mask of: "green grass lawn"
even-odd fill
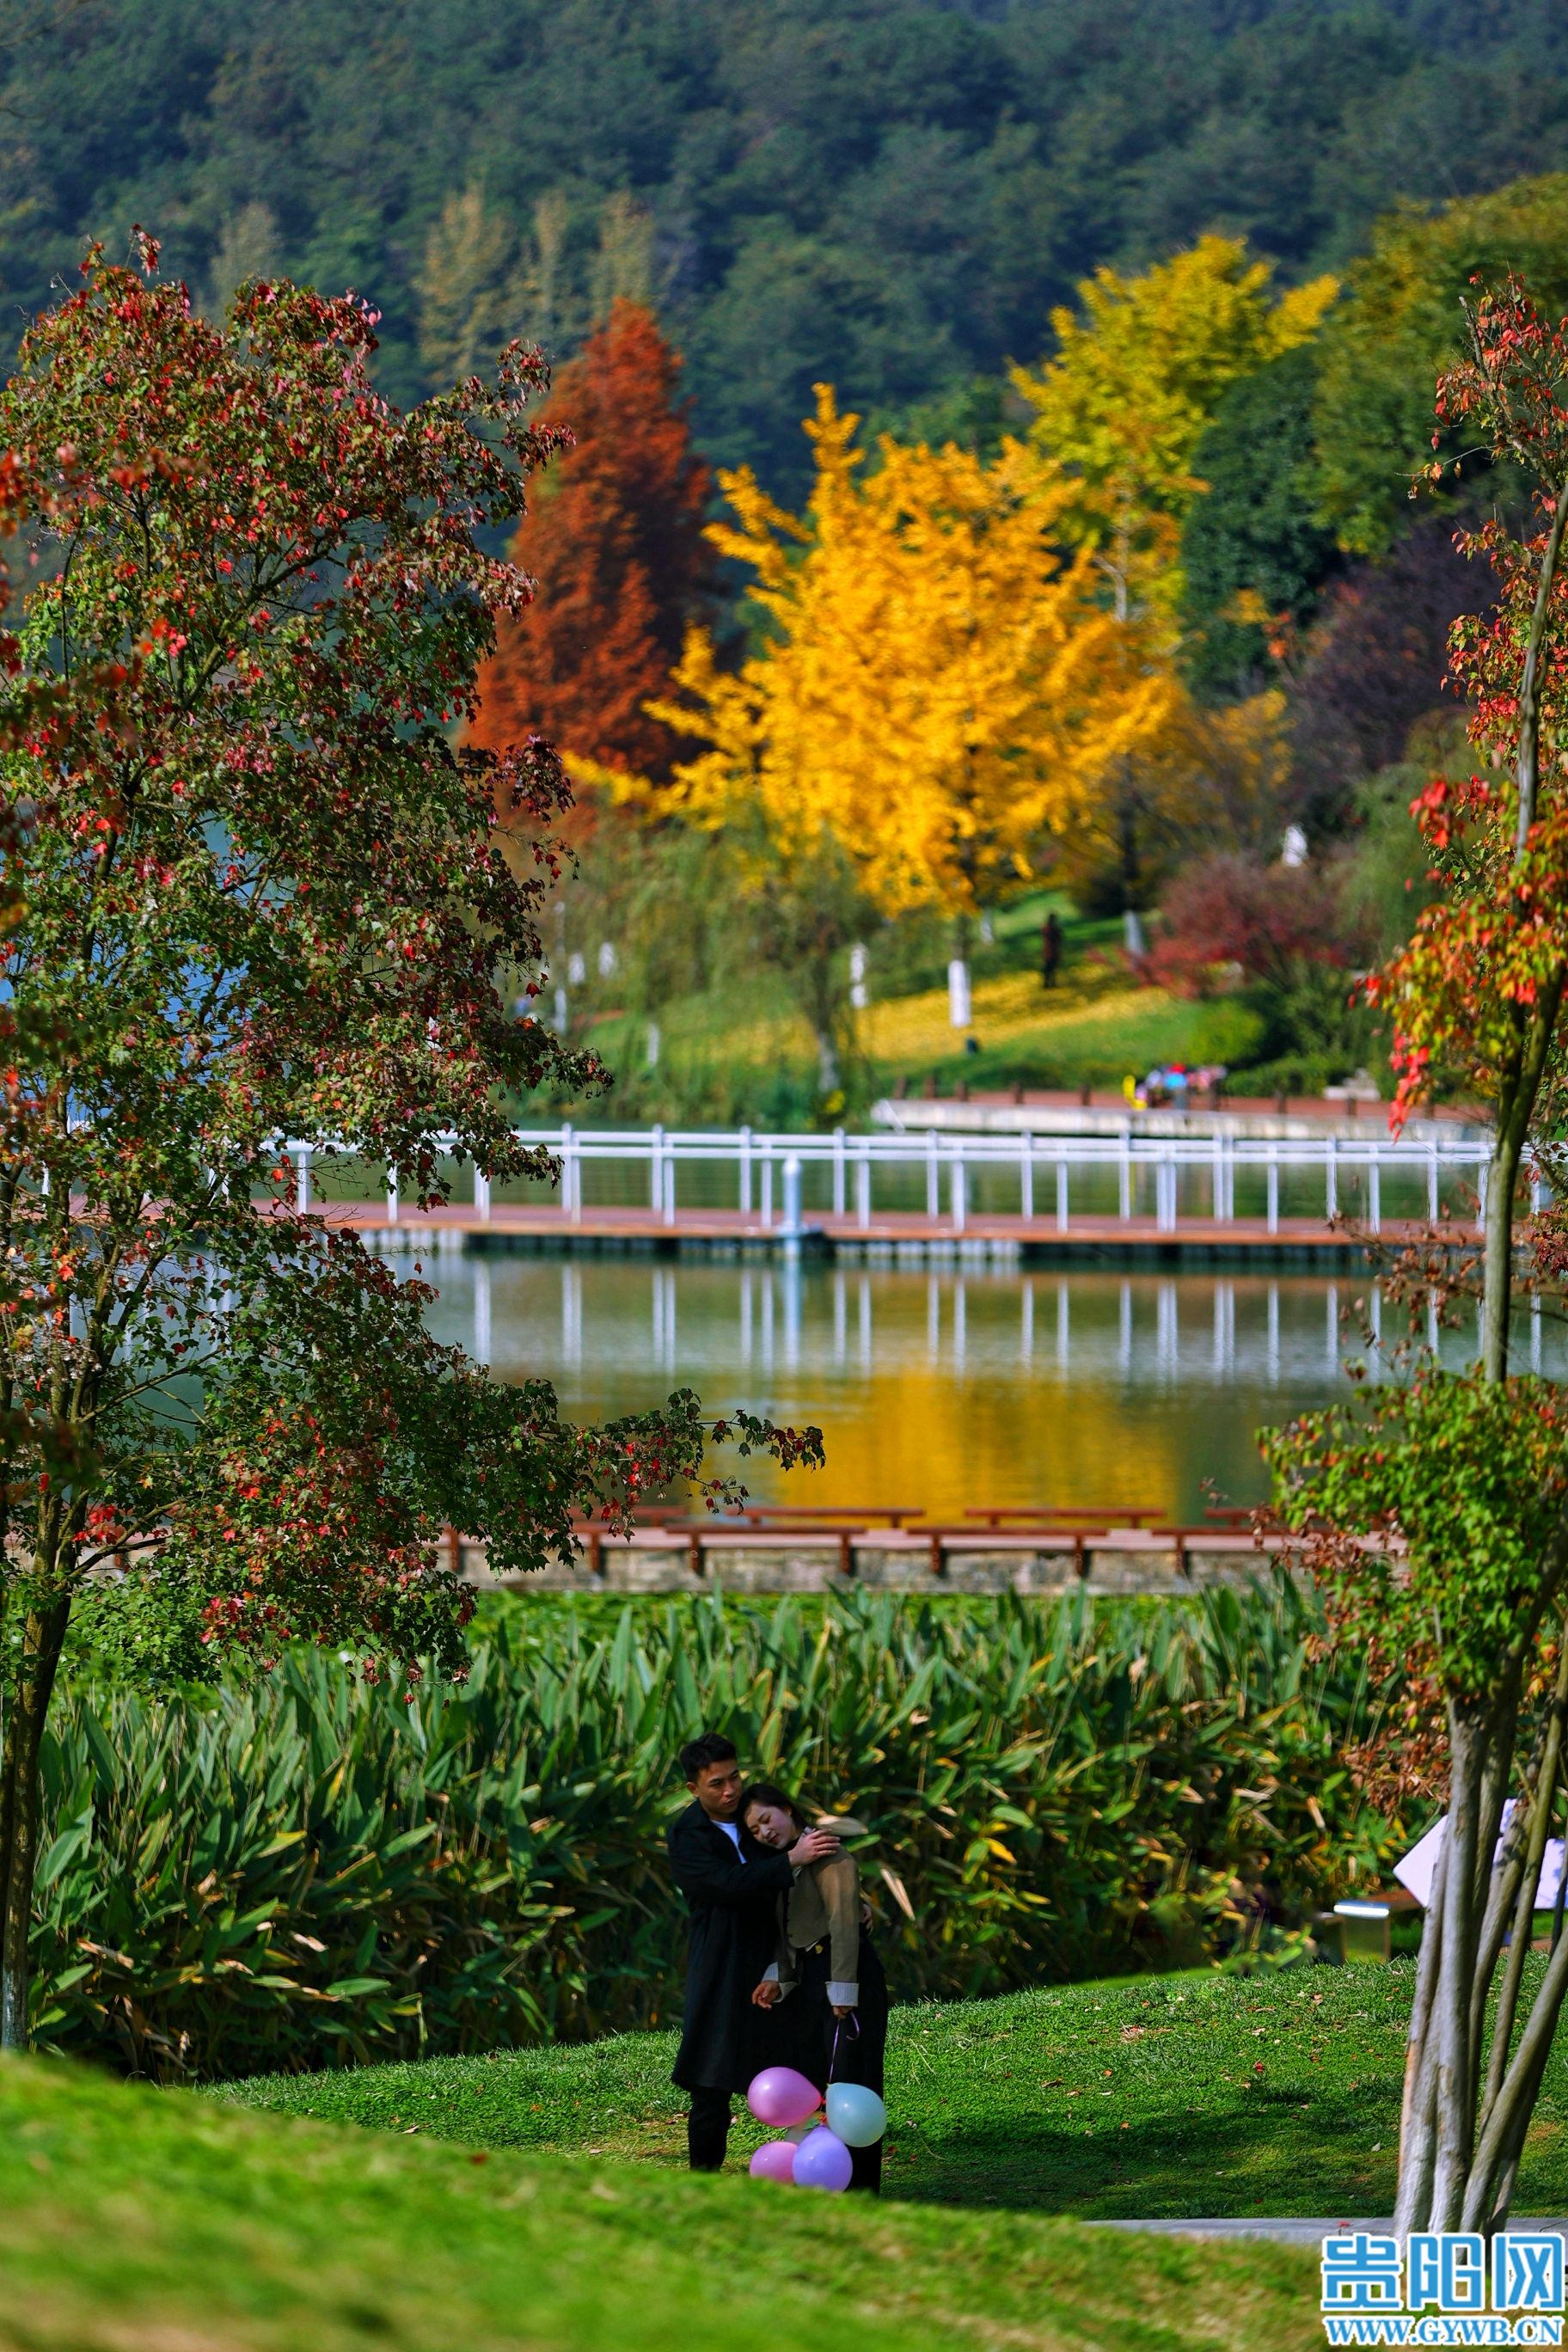
[[[1386,2214],[1392,2208],[1400,2083],[1413,1962],[1383,1967],[1300,1968],[1245,1977],[1210,1974],[1054,1988],[984,2002],[923,2005],[895,2011],[890,2049],[886,2191],[893,2199],[1102,2217]],[[675,2168],[684,2160],[684,2100],[668,2084],[671,2037],[651,2034],[475,2058],[258,2081],[224,2088],[222,2097],[394,2133]],[[1535,2213],[1568,2211],[1568,2074],[1554,2056],[1523,2163],[1518,2210]],[[736,2169],[762,2136],[742,2111],[730,2145]]]
[[[1192,1059],[1194,1033],[1204,1008],[1134,985],[1121,955],[1121,922],[1079,919],[1064,898],[1037,894],[997,915],[994,940],[973,949],[974,1053],[948,1024],[946,944],[926,962],[898,971],[883,970],[873,950],[872,1005],[858,1024],[858,1063],[850,1076],[853,1119],[900,1079],[918,1097],[929,1076],[949,1096],[961,1077],[975,1092],[1017,1083],[1037,1088],[1114,1084],[1167,1059]],[[817,1090],[817,1051],[795,994],[776,968],[755,964],[701,992],[668,1001],[658,1013],[662,1055],[656,1072],[646,1068],[647,1019],[626,1013],[598,1015],[584,1037],[617,1076],[615,1094],[577,1105],[577,1116],[589,1123],[664,1118],[679,1123],[722,1123],[745,1115],[762,1126],[809,1118]],[[1047,993],[1038,978],[1039,928],[1053,902],[1065,919],[1065,955],[1058,985]]]
[[[1154,2352],[1304,2351],[1320,2339],[1315,2262],[1310,2250],[1131,2237],[1026,2213],[816,2197],[733,2178],[703,2180],[636,2165],[521,2152],[507,2124],[528,2115],[526,2067],[581,2148],[586,2134],[556,2058],[401,2071],[395,2085],[401,2113],[422,2078],[430,2095],[420,2136],[373,2133],[110,2080],[68,2062],[0,2060],[0,2348],[12,2352],[774,2352],[790,2344],[822,2352],[926,2352],[957,2347]],[[489,2087],[495,2130],[458,2128],[479,2118],[446,2105],[466,2086],[468,2108]],[[582,2089],[600,2100],[605,2054],[577,2053]],[[489,2137],[489,2150],[437,2139],[438,2121],[458,2139]]]

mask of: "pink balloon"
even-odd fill
[[[757,2120],[772,2128],[784,2128],[805,2121],[821,2104],[821,2094],[805,2076],[794,2069],[781,2066],[766,2069],[752,2079],[747,2093],[748,2105]]]
[[[810,2133],[795,2150],[793,2177],[795,2185],[837,2192],[847,2189],[853,2172],[853,2159],[848,2147],[824,2126]]]
[[[795,2146],[788,2141],[771,2141],[762,2145],[752,2153],[748,2170],[752,2178],[768,2179],[786,2185],[793,2183],[795,2176]]]

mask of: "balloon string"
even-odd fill
[[[830,2086],[834,2080],[837,2061],[840,2039],[844,2029],[844,2020],[836,2018],[835,2038],[830,2061],[828,2080]],[[852,2013],[856,2039],[859,2036],[858,2011]]]

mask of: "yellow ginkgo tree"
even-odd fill
[[[658,716],[705,747],[675,769],[675,787],[697,822],[725,825],[742,810],[763,815],[774,855],[809,854],[826,830],[848,852],[865,893],[889,916],[923,904],[965,917],[1030,871],[1032,852],[1045,833],[1071,825],[1081,810],[1086,773],[1162,723],[1171,681],[1141,672],[1095,596],[1089,557],[1063,554],[1061,516],[1077,486],[1046,487],[1021,446],[1010,444],[993,467],[952,446],[938,451],[881,440],[874,469],[852,445],[858,418],[837,412],[831,388],[818,385],[816,416],[806,424],[817,470],[804,520],[774,506],[747,470],[719,478],[738,520],[710,530],[721,551],[750,564],[770,633],[765,646],[732,675],[719,669],[710,638],[693,631],[672,682],[679,697],[656,705]]]

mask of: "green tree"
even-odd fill
[[[1192,453],[1192,470],[1204,488],[1186,510],[1180,542],[1184,672],[1198,698],[1212,702],[1245,697],[1270,679],[1295,634],[1313,616],[1323,584],[1337,565],[1335,535],[1314,513],[1314,479],[1310,447],[1319,347],[1307,343],[1287,352],[1231,388]]]
[[[601,206],[618,191],[654,220],[660,318],[689,357],[699,442],[718,463],[753,466],[775,497],[798,505],[808,476],[796,430],[815,381],[835,380],[847,404],[881,420],[1040,351],[1050,310],[1100,264],[1135,272],[1219,225],[1277,259],[1287,284],[1342,265],[1396,200],[1427,206],[1568,164],[1568,73],[1554,10],[1526,0],[1250,0],[1246,9],[1136,0],[1033,0],[956,8],[917,0],[411,0],[271,1],[137,0],[134,9],[70,7],[66,38],[41,0],[25,0],[0,18],[0,104],[16,131],[0,157],[0,273],[18,330],[93,233],[117,244],[152,204],[177,228],[170,260],[205,288],[228,226],[253,203],[274,215],[280,269],[335,291],[353,284],[383,311],[377,386],[407,404],[443,380],[418,351],[426,242],[452,193],[478,182],[523,246],[534,244],[537,205],[564,191],[575,226],[563,298],[540,296],[510,320],[564,359],[586,327],[585,283]]]
[[[14,917],[0,952],[7,1076],[0,1165],[0,1242],[11,1286],[0,1319],[0,2043],[25,2041],[41,1738],[72,1612],[141,1619],[148,1653],[188,1674],[264,1664],[292,1637],[353,1646],[371,1670],[463,1672],[467,1595],[436,1556],[444,1521],[482,1533],[497,1563],[524,1570],[568,1542],[571,1511],[604,1504],[616,1516],[652,1483],[698,1472],[703,1437],[693,1397],[604,1433],[563,1423],[547,1383],[506,1390],[425,1330],[426,1287],[400,1281],[347,1232],[290,1207],[287,1139],[390,1164],[421,1202],[443,1197],[435,1134],[493,1179],[550,1169],[511,1136],[503,1097],[545,1082],[593,1085],[595,1067],[501,1003],[497,971],[540,963],[535,910],[559,864],[547,837],[521,882],[499,849],[503,820],[548,828],[567,797],[558,762],[541,742],[504,758],[451,751],[444,728],[473,709],[475,668],[529,583],[475,541],[521,513],[526,478],[556,437],[527,422],[540,365],[512,346],[489,390],[473,381],[405,417],[374,395],[365,369],[374,339],[363,308],[275,283],[244,288],[222,329],[196,317],[141,239],[142,275],[89,258],[84,286],[31,329],[0,407],[9,479],[47,559],[0,696],[5,847]]]
[[[436,380],[465,379],[489,362],[509,333],[515,299],[512,269],[515,238],[508,220],[488,207],[482,184],[472,181],[462,192],[448,195],[439,219],[426,236],[423,268],[417,282],[420,303],[420,353]]]
[[[1228,389],[1312,336],[1337,288],[1326,278],[1273,299],[1271,264],[1247,258],[1243,241],[1210,236],[1171,260],[1129,278],[1104,268],[1079,288],[1081,316],[1061,309],[1052,315],[1058,353],[1038,375],[1015,368],[1013,386],[1036,413],[1028,438],[1047,460],[1080,484],[1079,497],[1064,517],[1068,536],[1096,550],[1096,561],[1112,584],[1119,618],[1126,618],[1141,581],[1144,594],[1163,605],[1179,588],[1179,572],[1169,562],[1179,527],[1199,488],[1193,470],[1194,451]]]
[[[1515,270],[1547,310],[1568,310],[1568,173],[1555,173],[1451,203],[1432,215],[1405,205],[1377,226],[1371,253],[1352,266],[1344,296],[1324,325],[1314,404],[1317,499],[1321,514],[1347,551],[1384,554],[1409,516],[1412,480],[1429,464],[1433,452],[1432,393],[1437,374],[1465,353],[1463,302],[1477,279],[1494,284]],[[1513,457],[1483,448],[1449,425],[1441,433],[1442,455],[1455,462],[1447,481],[1453,489],[1495,464],[1512,474]]]

